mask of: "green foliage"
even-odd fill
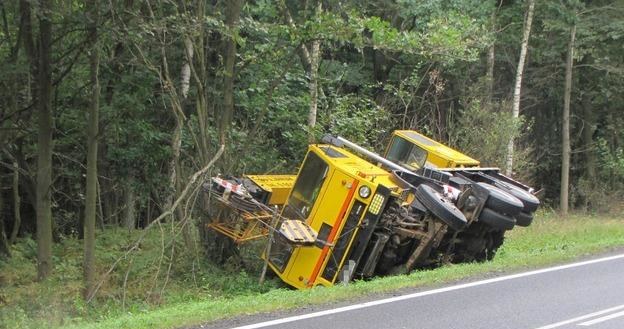
[[[598,140],[597,146],[600,162],[600,173],[605,179],[616,187],[619,185],[624,184],[624,148],[620,147],[610,147],[605,139],[602,138]]]
[[[461,150],[475,158],[480,160],[486,166],[493,166],[504,167],[506,161],[507,145],[511,137],[517,138],[523,122],[516,122],[510,115],[511,109],[508,103],[496,104],[485,104],[478,100],[470,100],[464,110],[460,113],[460,117],[457,120],[457,126],[452,129],[453,135],[450,137],[454,144]]]
[[[434,18],[428,25],[427,31],[424,36],[427,41],[427,48],[434,59],[439,61],[447,65],[452,66],[455,60],[462,60],[473,61],[477,59],[480,52],[485,47],[487,40],[487,31],[483,25],[476,24],[473,18],[465,14],[459,12],[451,11],[442,16]]]
[[[391,125],[391,120],[390,113],[370,100],[348,95],[343,96],[337,96],[332,98],[331,112],[329,111],[319,119],[323,127],[323,132],[344,137],[360,145],[374,149],[383,149],[383,141],[379,138],[387,132],[387,127]]]
[[[621,212],[623,204],[619,195],[612,191],[622,191],[624,188],[624,150],[620,147],[616,147],[610,146],[604,138],[599,138],[596,147],[596,151],[598,158],[597,177],[591,180],[590,177],[584,176],[573,186],[571,199],[575,201],[579,206],[585,210],[605,213],[606,212]],[[594,151],[590,149],[588,152]],[[598,184],[597,181],[602,183]]]
[[[426,56],[434,60],[451,63],[455,60],[475,60],[479,50],[484,47],[487,35],[483,25],[479,23],[472,17],[458,11],[449,11],[433,15],[423,31],[418,31],[399,29],[392,25],[389,21],[377,16],[366,16],[357,10],[353,10],[342,16],[332,12],[325,12],[318,21],[310,21],[300,37],[296,33],[295,42],[300,38],[304,41],[309,39],[320,38],[330,41],[337,41],[343,43],[349,43],[358,48],[370,47],[386,51],[393,51],[420,56]]]
[[[478,96],[483,93],[482,84],[477,84],[470,89],[469,97],[465,100],[463,108],[453,122],[449,132],[451,144],[472,157],[479,160],[483,166],[504,168],[506,164],[507,149],[510,138],[514,138],[515,142],[523,147],[516,147],[514,157],[514,178],[522,177],[526,179],[530,179],[534,167],[531,147],[525,145],[527,137],[531,131],[531,123],[526,121],[525,117],[521,116],[517,121],[511,117],[511,104],[507,102],[493,102]]]

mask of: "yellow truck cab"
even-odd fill
[[[429,138],[413,130],[396,130],[393,134],[390,142],[386,151],[386,158],[391,161],[395,162],[413,171],[417,171],[427,165],[431,167],[438,168],[478,167],[480,162],[454,149]]]
[[[292,286],[301,289],[318,285],[331,286],[338,278],[338,272],[347,259],[360,260],[383,208],[391,193],[399,193],[400,187],[392,181],[391,175],[385,170],[355,155],[344,149],[329,145],[310,145],[293,187],[282,212],[283,218],[298,219],[305,222],[318,234],[316,243],[310,245],[298,246],[290,244],[278,234],[273,244],[268,258],[270,267],[283,281]]]

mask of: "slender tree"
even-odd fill
[[[494,84],[494,78],[495,56],[495,42],[494,39],[490,45],[489,45],[487,53],[486,73],[486,77],[487,97],[489,102],[493,102]],[[497,7],[492,11],[490,20],[491,28],[491,33],[494,34],[496,29],[496,24],[497,14],[498,8]]]
[[[0,255],[10,256],[10,252],[9,243],[6,234],[5,229],[5,225],[3,213],[3,206],[4,204],[2,196],[0,192]]]
[[[576,23],[574,23],[570,30],[570,37],[567,52],[565,71],[564,104],[562,119],[562,151],[561,174],[560,205],[561,214],[564,216],[568,214],[569,182],[570,158],[571,151],[570,140],[570,105],[571,97],[573,60],[575,48],[576,28]]]
[[[21,201],[19,185],[19,165],[17,161],[14,161],[13,166],[13,190],[14,212],[14,221],[12,231],[9,239],[10,243],[15,242],[21,225]]]
[[[308,117],[308,124],[309,132],[308,137],[310,143],[314,142],[314,135],[313,130],[316,125],[318,104],[319,86],[318,87],[319,78],[318,73],[320,61],[320,48],[321,44],[320,39],[316,38],[311,42],[309,54],[309,64],[310,68],[308,73],[309,79],[308,87],[310,95],[310,101]],[[320,0],[316,2],[315,15],[315,19],[318,20],[322,10],[322,3]]]
[[[239,20],[243,2],[243,0],[233,0],[227,1],[225,17],[225,24],[229,34],[225,41],[224,58],[224,62],[225,66],[224,71],[223,89],[224,109],[222,116],[220,134],[221,144],[225,144],[225,137],[234,113],[234,68],[236,60],[236,54],[237,48],[236,37],[238,33]]]
[[[314,138],[313,129],[316,125],[318,105],[319,88],[318,83],[319,79],[318,72],[320,62],[321,40],[316,38],[308,44],[302,43],[297,49],[302,65],[308,77],[308,89],[310,98],[307,123],[309,130],[308,138],[309,142],[313,142]],[[281,0],[278,4],[284,20],[287,25],[292,29],[296,28],[295,22],[285,1]],[[322,1],[316,1],[314,15],[314,19],[318,20],[322,11]]]
[[[519,118],[521,89],[524,69],[525,61],[528,49],[528,45],[531,31],[534,9],[534,0],[527,0],[528,6],[523,32],[523,36],[521,46],[521,50],[517,66],[514,90],[512,108],[512,117],[515,119]],[[511,175],[513,171],[514,149],[514,135],[512,135],[508,143],[507,153],[506,174]]]
[[[131,177],[124,185],[124,204],[125,206],[123,216],[123,225],[128,231],[132,231],[136,227],[135,202],[136,204],[135,191],[133,181],[134,181]]]
[[[38,123],[37,170],[36,205],[37,227],[37,241],[38,279],[42,280],[48,277],[52,269],[52,222],[51,199],[52,153],[53,146],[52,141],[53,120],[52,115],[52,90],[51,59],[52,31],[51,0],[40,0],[39,28],[40,26],[39,36],[38,95],[39,118]]]
[[[83,264],[84,286],[84,299],[90,299],[95,287],[95,233],[96,211],[97,185],[97,160],[99,121],[99,98],[100,94],[99,73],[98,25],[99,23],[99,15],[98,0],[90,0],[86,2],[87,8],[87,36],[90,47],[89,61],[90,70],[91,97],[88,115],[87,146],[87,163],[86,186],[85,214],[84,225],[84,260]]]
[[[585,173],[587,180],[592,188],[595,188],[597,175],[597,161],[593,136],[596,130],[595,115],[590,93],[586,93],[583,97],[582,101],[583,117],[583,131],[582,129],[583,146],[585,154]]]

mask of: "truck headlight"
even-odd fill
[[[360,197],[364,198],[368,198],[369,197],[371,193],[371,189],[367,186],[364,185],[360,187],[358,192]]]

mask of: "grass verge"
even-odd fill
[[[430,286],[485,274],[506,272],[558,263],[624,246],[624,219],[613,216],[601,216],[573,215],[563,221],[552,214],[540,214],[534,224],[527,228],[518,228],[508,233],[505,243],[493,261],[485,263],[475,263],[446,266],[435,270],[419,271],[406,275],[379,278],[364,282],[355,282],[349,285],[300,291],[274,288],[274,283],[264,288],[258,288],[253,276],[240,284],[256,286],[250,289],[236,289],[212,295],[197,290],[196,297],[189,300],[173,299],[169,303],[156,307],[135,308],[121,312],[116,308],[110,308],[108,313],[103,312],[78,316],[68,316],[61,322],[56,321],[56,327],[101,329],[108,328],[177,328],[237,316],[279,310],[287,310],[301,307],[362,298],[371,294],[384,293],[407,288]],[[24,327],[42,323],[30,320],[22,323]],[[193,294],[193,288],[186,287],[185,294]]]

